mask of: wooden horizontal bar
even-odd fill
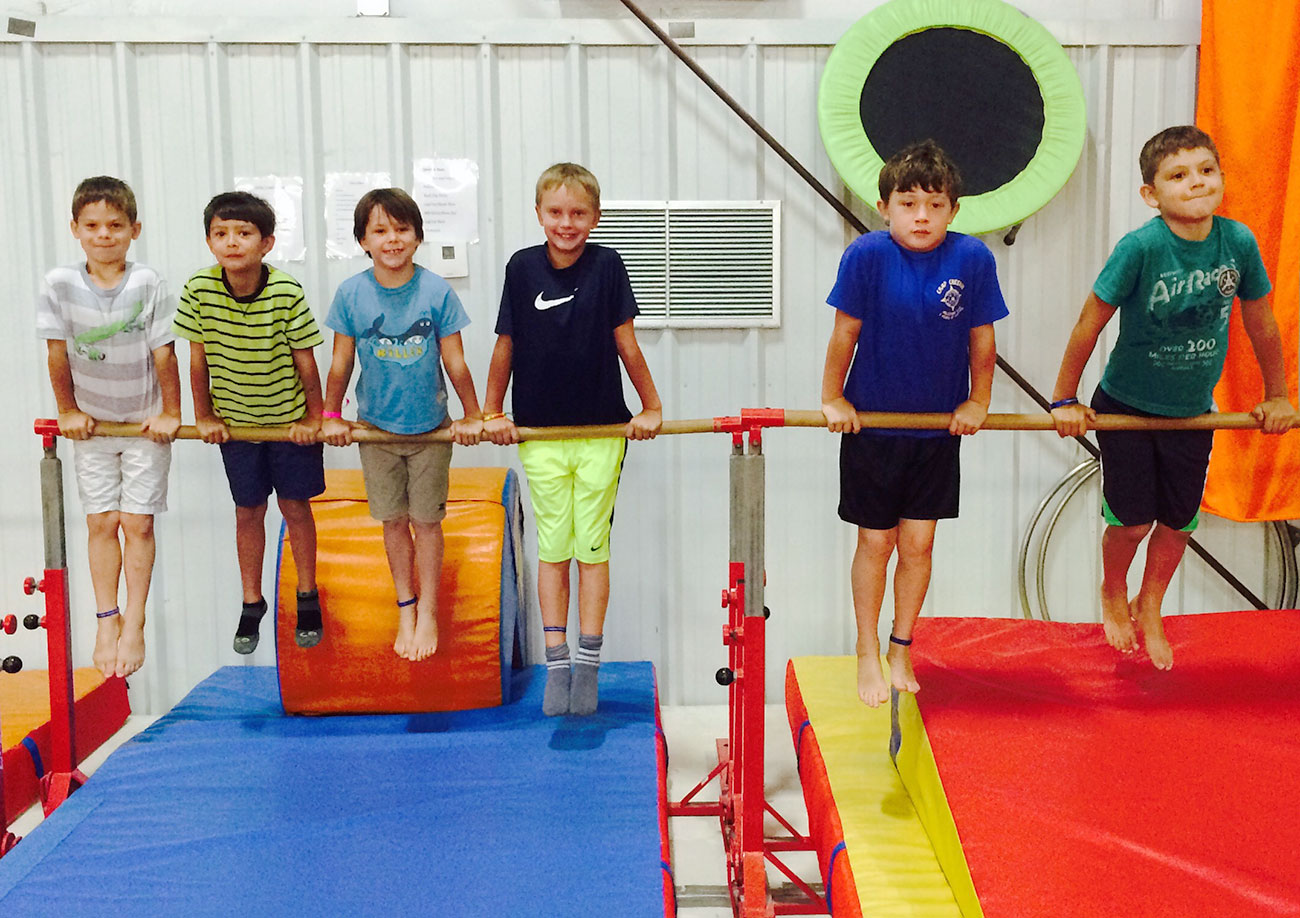
[[[624,436],[625,424],[610,424],[593,426],[521,427],[517,427],[520,441],[577,439],[588,438],[620,438]],[[668,420],[663,422],[659,435],[671,435],[720,432],[718,421],[712,418],[702,419]]]
[[[609,425],[532,428],[518,427],[519,440],[557,440],[587,438],[623,438],[626,425]],[[452,441],[450,429],[446,428],[423,434],[403,435],[365,427],[354,427],[352,431],[353,442],[382,443],[431,443]],[[290,428],[286,426],[229,426],[230,439],[238,441],[291,442]],[[713,419],[664,421],[660,435],[716,432],[717,427]],[[97,421],[95,431],[96,436],[141,437],[140,425]],[[178,429],[177,440],[201,440],[196,426],[184,425]]]
[[[1131,430],[1180,430],[1259,429],[1261,423],[1247,413],[1210,413],[1187,418],[1157,418],[1101,413],[1089,426],[1090,430],[1116,431]],[[663,423],[660,435],[729,432],[748,426],[827,427],[824,415],[818,410],[785,410],[783,424],[746,425],[744,418],[708,419],[669,420]],[[951,415],[944,413],[905,413],[859,412],[859,420],[864,428],[944,430],[949,426]],[[591,426],[518,427],[520,441],[624,437],[625,426],[621,424]],[[989,414],[980,430],[1053,431],[1054,427],[1050,414]],[[358,426],[351,431],[355,442],[451,442],[450,430],[445,429],[418,435],[400,435]],[[232,441],[290,442],[289,427],[233,427],[229,428]],[[98,436],[140,436],[140,425],[105,422],[97,422],[95,431]],[[201,439],[195,426],[185,425],[178,430],[178,439]]]
[[[1262,424],[1247,413],[1209,413],[1192,417],[1172,418],[1108,414],[1100,414],[1088,426],[1088,430],[1176,430],[1259,429]],[[952,415],[945,413],[905,413],[859,412],[859,420],[863,427],[885,429],[947,429]],[[1051,431],[1055,429],[1051,416],[1045,413],[1028,414],[989,414],[980,430]],[[826,427],[826,421],[821,411],[786,410],[785,427]]]
[[[418,435],[399,435],[373,429],[358,427],[352,430],[352,437],[355,442],[410,442],[414,443],[451,442],[451,436],[449,428]],[[291,442],[290,426],[229,426],[230,439],[234,441],[269,442]],[[134,437],[141,436],[139,424],[96,422],[95,436],[111,436]],[[202,440],[196,426],[182,425],[177,432],[177,440]]]

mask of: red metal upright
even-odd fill
[[[41,780],[43,812],[48,815],[86,780],[78,768],[75,750],[75,702],[68,599],[62,465],[57,455],[58,422],[39,419],[35,425],[36,433],[43,438],[44,455],[40,467],[44,539],[45,569],[42,581],[36,586],[44,595],[46,612],[44,622],[47,632],[51,751],[50,763]]]
[[[669,811],[671,816],[714,815],[719,817],[727,869],[729,898],[737,918],[762,918],[790,914],[826,914],[825,900],[778,859],[776,851],[813,850],[810,839],[797,833],[765,799],[764,778],[765,720],[765,629],[768,612],[764,604],[765,478],[761,429],[785,424],[782,410],[744,410],[738,418],[715,418],[715,429],[732,434],[730,469],[730,556],[727,588],[721,602],[729,612],[722,639],[728,650],[728,666],[718,671],[718,681],[729,688],[728,738],[718,740],[718,766]],[[802,897],[799,901],[774,902],[767,879],[768,861],[793,883]],[[717,803],[691,801],[715,776],[720,783]],[[790,834],[772,838],[764,836],[764,816],[770,814]]]
[[[7,811],[5,801],[3,763],[0,759],[0,857],[4,856],[20,839],[9,831],[6,819]]]

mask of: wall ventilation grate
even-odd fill
[[[780,325],[779,276],[780,203],[776,201],[734,202],[667,201],[602,202],[601,220],[589,239],[617,250],[625,261],[641,313],[636,324],[646,327],[773,327]]]

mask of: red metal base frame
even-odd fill
[[[47,817],[69,797],[72,792],[84,785],[86,777],[79,769],[75,769],[70,772],[58,772],[48,773],[41,778],[40,787],[43,812]]]

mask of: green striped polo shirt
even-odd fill
[[[324,342],[299,282],[283,271],[263,265],[263,284],[251,297],[235,297],[226,284],[219,265],[199,271],[186,282],[173,326],[178,336],[203,345],[208,367],[211,398],[214,410],[229,425],[283,425],[303,417],[306,406],[304,388],[295,367],[292,352],[297,349],[309,349]]]

